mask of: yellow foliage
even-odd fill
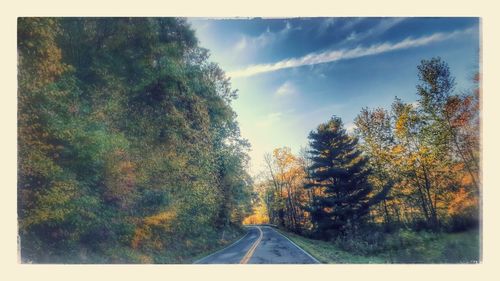
[[[262,224],[269,223],[269,218],[267,214],[267,210],[265,204],[261,204],[259,205],[253,209],[253,213],[249,216],[244,219],[242,223],[245,225],[254,224]]]
[[[397,118],[395,126],[396,132],[397,135],[400,136],[400,137],[405,135],[407,131],[407,128],[408,116],[405,112],[398,117],[400,118]]]
[[[156,249],[162,249],[164,245],[161,239],[154,234],[154,229],[161,229],[164,234],[174,231],[172,228],[172,222],[176,219],[177,215],[175,211],[168,211],[162,212],[155,215],[144,218],[142,225],[136,228],[131,244],[132,248],[136,249],[140,246],[147,245],[151,246]]]
[[[404,148],[402,145],[397,145],[392,148],[392,153],[396,155],[400,154],[400,153],[404,152],[405,149]]]
[[[152,226],[164,225],[167,224],[176,218],[176,213],[173,211],[166,211],[155,215],[147,217],[144,220],[145,224]]]
[[[269,219],[267,216],[263,216],[258,214],[252,214],[244,219],[243,222],[244,225],[257,224],[262,224],[269,223]]]
[[[451,215],[457,215],[466,213],[469,210],[474,209],[478,207],[479,203],[478,197],[471,193],[466,191],[464,188],[460,188],[459,192],[454,193],[454,197],[451,202],[448,209],[448,214]]]
[[[150,256],[144,255],[140,255],[139,258],[140,263],[147,264],[152,264],[154,262],[152,258]]]
[[[468,174],[464,174],[463,178],[462,176],[461,184],[465,186],[468,186],[472,184],[473,183],[472,178],[472,176],[471,175],[467,173]]]
[[[140,243],[140,242],[148,238],[149,238],[150,234],[149,233],[145,228],[139,227],[140,228],[136,228],[135,231],[134,236],[131,243],[132,248],[137,249]]]

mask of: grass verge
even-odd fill
[[[378,257],[373,256],[371,257],[367,257],[359,255],[355,255],[343,250],[342,250],[330,242],[319,240],[312,239],[308,238],[286,231],[282,229],[277,229],[279,232],[287,237],[300,247],[306,251],[322,263],[384,263],[384,260]]]
[[[478,230],[472,230],[456,233],[434,233],[402,231],[384,236],[383,243],[378,250],[365,254],[361,254],[343,249],[337,243],[307,238],[278,228],[278,231],[323,263],[375,264],[386,263],[478,263],[480,260],[480,243]]]

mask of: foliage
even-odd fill
[[[38,262],[66,262],[69,254],[74,262],[180,262],[206,248],[207,240],[217,240],[216,234],[238,225],[250,211],[251,181],[245,171],[248,145],[240,136],[235,114],[230,104],[236,95],[223,71],[209,60],[209,52],[199,47],[195,35],[185,20],[172,18],[20,18],[18,22],[19,85],[18,94],[18,141],[19,145],[18,196],[19,233],[23,260]]]
[[[416,232],[409,230],[403,230],[392,233],[388,233],[373,231],[367,234],[363,239],[352,237],[347,237],[342,240],[338,240],[334,242],[311,239],[282,230],[280,231],[295,243],[318,259],[321,263],[347,263],[351,264],[392,263],[476,263],[480,261],[479,242],[479,234],[477,230],[472,230],[450,234],[446,233]],[[374,240],[379,241],[374,244]],[[375,238],[372,236],[379,236]]]
[[[359,262],[384,261],[392,262],[477,262],[479,258],[478,228],[480,221],[480,126],[479,75],[474,75],[474,89],[457,94],[454,79],[447,64],[439,58],[423,59],[418,67],[417,102],[407,103],[396,97],[390,110],[379,108],[363,108],[356,118],[354,134],[350,135],[343,128],[341,118],[334,117],[311,133],[309,148],[299,159],[288,150],[277,149],[272,156],[266,156],[270,176],[262,184],[267,187],[262,193],[270,221],[288,230],[308,236],[329,241],[325,243],[297,236],[297,240],[312,251],[324,257],[323,261],[339,261],[339,257],[347,258],[349,262],[358,262],[356,258],[338,253],[345,251],[370,257]],[[281,195],[280,188],[287,186],[286,175],[290,175],[292,159],[298,159],[303,172],[297,183],[307,192],[302,197]],[[290,207],[293,203],[301,209],[301,223],[295,225]],[[457,244],[461,236],[468,248],[462,251]],[[312,243],[319,243],[333,252],[324,251]],[[464,231],[474,234],[459,234]]]
[[[309,220],[306,213],[303,208],[306,202],[309,201],[309,195],[302,187],[306,177],[303,159],[294,155],[288,147],[274,149],[273,154],[264,155],[267,167],[266,179],[260,183],[258,193],[260,197],[259,203],[265,206],[270,223],[286,227],[297,232],[304,230],[307,226]]]
[[[367,179],[370,171],[366,166],[367,158],[361,155],[361,151],[357,146],[358,140],[348,135],[343,127],[342,121],[338,117],[334,117],[326,123],[319,125],[316,131],[311,132],[309,137],[310,141],[312,166],[308,167],[311,171],[309,176],[310,182],[304,187],[318,189],[320,194],[314,195],[308,209],[317,234],[323,237],[330,235],[332,231],[344,234],[353,231],[362,223],[369,211],[370,204],[369,195],[372,191],[372,186]]]
[[[447,64],[439,58],[433,58],[429,60],[423,60],[418,67],[420,82],[417,86],[418,101],[414,104],[407,104],[397,98],[393,104],[391,112],[381,109],[363,109],[356,119],[357,133],[363,142],[363,147],[369,157],[374,172],[371,177],[376,186],[381,186],[388,182],[392,187],[384,200],[372,210],[373,221],[384,221],[387,227],[398,226],[431,229],[447,229],[462,230],[477,226],[479,217],[479,165],[478,161],[479,151],[479,109],[478,90],[458,95],[454,93],[454,80]]]

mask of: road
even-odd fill
[[[299,247],[271,227],[267,226],[249,226],[248,233],[239,240],[225,248],[201,259],[196,262],[198,264],[289,264],[314,264],[319,262]]]

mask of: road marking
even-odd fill
[[[308,256],[314,261],[319,264],[321,264],[321,262],[315,258],[310,254],[300,247],[287,237],[276,230],[271,228],[272,227],[268,227],[277,233],[282,236],[286,239],[297,248],[307,255]]]
[[[244,238],[249,235],[250,232],[247,232],[244,236],[239,239],[231,244],[213,253],[198,260],[193,263],[194,264],[198,264],[204,260],[229,248],[241,241]]]
[[[240,262],[240,264],[245,264],[249,261],[258,245],[262,239],[263,237],[263,233],[259,226],[256,226],[260,233],[259,237],[250,248]]]

